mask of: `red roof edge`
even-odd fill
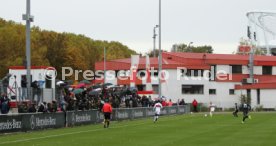
[[[154,94],[154,92],[152,91],[137,91],[137,94],[141,95],[144,94]]]

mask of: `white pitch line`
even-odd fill
[[[51,138],[56,137],[64,136],[68,135],[72,135],[76,134],[85,133],[98,131],[105,130],[102,128],[100,129],[95,129],[91,130],[81,131],[74,132],[61,134],[53,135],[46,136],[33,138],[25,139],[18,140],[12,141],[1,142],[0,145],[7,144],[16,143],[29,141],[36,140]],[[126,125],[122,126],[112,127],[112,129],[119,128],[121,128],[131,126],[137,126],[142,125],[147,123],[146,122],[142,123],[133,125]]]

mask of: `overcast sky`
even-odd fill
[[[35,21],[31,24],[38,26],[43,29],[61,32],[70,32],[78,34],[83,34],[94,39],[113,41],[118,41],[139,52],[144,53],[153,48],[153,28],[158,22],[158,0],[31,0],[31,13],[35,16]],[[162,49],[170,50],[174,43],[188,43],[192,41],[194,46],[203,45],[212,45],[216,53],[231,53],[236,50],[240,38],[246,36],[246,27],[248,23],[246,16],[246,12],[251,11],[270,11],[275,12],[276,0],[162,0]],[[0,0],[0,17],[25,24],[22,20],[22,14],[26,12],[26,0]]]

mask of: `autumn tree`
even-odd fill
[[[82,70],[86,70],[90,69],[94,70],[94,66],[95,62],[103,60],[103,48],[106,47],[107,51],[107,60],[123,58],[127,58],[131,56],[131,54],[136,54],[136,52],[130,49],[126,46],[119,42],[111,41],[111,42],[99,40],[94,40],[90,38],[83,35],[78,35],[71,33],[59,33],[52,31],[42,30],[38,27],[32,27],[31,32],[31,65],[40,66],[52,66],[56,68],[58,73],[58,78],[61,78],[61,71],[62,67],[71,67],[74,69]],[[6,21],[0,18],[0,52],[1,56],[0,67],[0,78],[4,76],[8,71],[9,66],[18,66],[24,65],[25,55],[25,26],[21,24],[16,23],[12,21]]]

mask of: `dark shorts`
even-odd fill
[[[243,111],[243,115],[246,116],[248,116],[248,111]]]
[[[106,112],[105,114],[104,112],[104,117],[106,120],[110,120],[110,117],[111,113]]]

